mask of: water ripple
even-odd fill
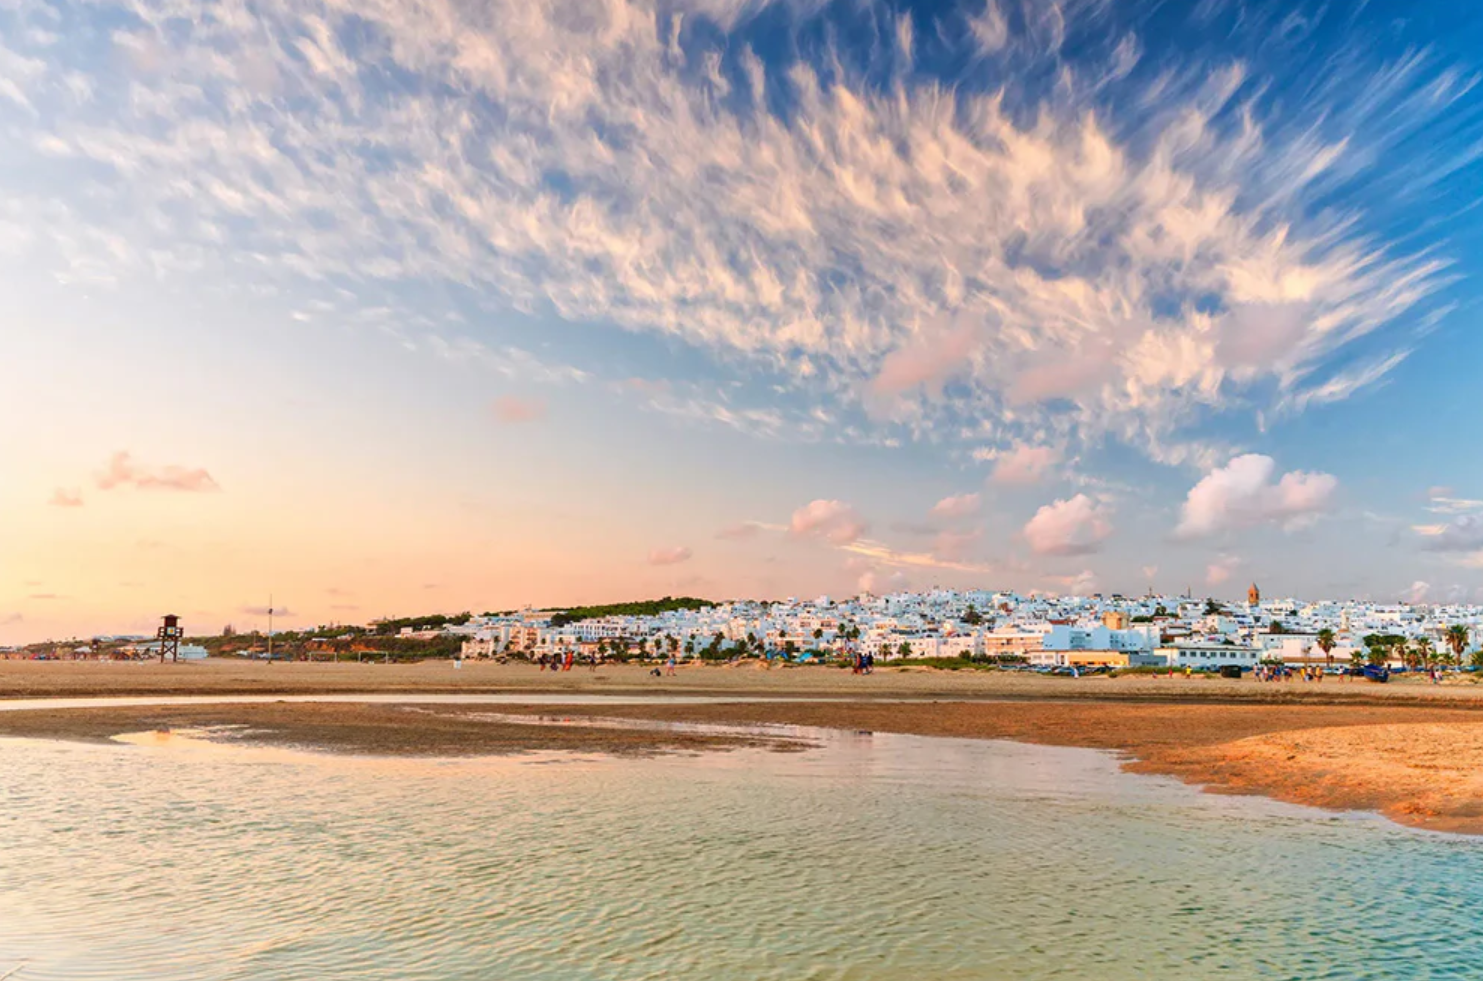
[[[804,754],[737,753],[644,760],[583,759],[558,768],[514,760],[457,764],[327,759],[265,762],[250,755],[181,756],[157,750],[0,741],[0,973],[23,964],[16,981],[280,981],[329,978],[351,981],[674,981],[894,981],[994,979],[1476,979],[1483,954],[1473,923],[1483,892],[1483,845],[1258,801],[1204,796],[1166,780],[1122,776],[1108,757],[1087,751],[878,735],[835,738]]]

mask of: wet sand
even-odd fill
[[[553,749],[617,753],[713,750],[759,743],[752,735],[718,736],[673,731],[517,724],[509,715],[562,716],[576,720],[613,719],[752,725],[785,724],[936,736],[1007,739],[1115,751],[1137,772],[1168,774],[1217,792],[1261,794],[1282,800],[1341,810],[1373,810],[1413,826],[1483,835],[1483,687],[1466,681],[1442,686],[1329,681],[1315,684],[1140,677],[1067,679],[1007,672],[881,671],[864,679],[834,668],[688,667],[675,678],[654,678],[640,665],[556,674],[521,665],[431,663],[415,665],[211,663],[188,665],[0,662],[0,695],[423,693],[465,692],[732,696],[772,700],[699,705],[563,706],[346,705],[325,703],[49,710],[0,713],[0,735],[98,739],[144,729],[240,726],[232,738],[378,755],[469,755]]]
[[[204,736],[215,740],[384,756],[456,756],[495,755],[550,750],[625,755],[722,750],[746,746],[782,749],[802,748],[796,741],[751,736],[698,734],[659,728],[548,724],[532,718],[528,724],[505,717],[504,706],[460,706],[457,712],[441,706],[276,702],[257,704],[76,708],[0,713],[0,736],[91,741],[106,741],[128,732],[202,730]]]
[[[1297,682],[1274,684],[1201,677],[1097,676],[1074,679],[1020,672],[882,667],[870,676],[857,676],[839,667],[805,666],[767,668],[755,661],[731,665],[683,665],[675,677],[653,677],[643,665],[608,665],[596,672],[580,666],[569,672],[545,672],[529,665],[467,662],[458,670],[448,660],[405,664],[300,662],[270,663],[213,658],[199,663],[0,661],[0,698],[56,696],[369,693],[540,693],[733,695],[819,698],[1072,699],[1186,702],[1192,698],[1234,702],[1341,704],[1410,702],[1483,706],[1483,685],[1461,680],[1441,686],[1398,682],[1387,685],[1331,679],[1319,684]]]
[[[990,738],[1108,750],[1120,754],[1131,772],[1170,775],[1214,792],[1263,795],[1284,801],[1335,810],[1370,810],[1411,827],[1483,835],[1483,712],[1413,706],[1150,704],[1032,701],[910,704],[842,702],[651,705],[615,708],[587,706],[565,710],[568,714],[730,724],[785,724],[963,738]]]

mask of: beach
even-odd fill
[[[1336,810],[1370,810],[1415,827],[1483,835],[1483,692],[1480,686],[1465,684],[1265,683],[1184,677],[1055,678],[1023,673],[884,668],[864,678],[833,667],[683,666],[675,677],[655,677],[638,664],[548,673],[527,665],[433,662],[403,665],[211,661],[188,664],[0,661],[0,694],[6,698],[213,695],[294,696],[372,694],[622,695],[630,704],[375,705],[322,702],[57,708],[0,713],[0,736],[97,740],[152,729],[188,729],[271,744],[390,756],[498,754],[550,750],[627,754],[716,751],[744,745],[797,748],[756,728],[782,725],[1086,747],[1116,752],[1130,771],[1173,776],[1215,792],[1251,794]],[[717,733],[603,724],[605,720],[745,726],[745,732]],[[670,704],[662,696],[706,697],[705,704]]]

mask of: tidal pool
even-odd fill
[[[1331,815],[1256,799],[1209,796],[1168,780],[1122,774],[1106,753],[983,741],[809,731],[817,747],[796,754],[749,750],[637,760],[544,754],[498,759],[417,762],[203,747],[178,739],[109,746],[0,739],[0,977],[18,967],[13,981],[284,981],[306,979],[613,981],[692,978],[713,981],[1236,978],[1285,979],[1454,979],[1483,977],[1483,841],[1404,830],[1372,816]]]

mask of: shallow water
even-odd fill
[[[1404,830],[1372,817],[1330,815],[1255,799],[1206,796],[1167,780],[1121,774],[1111,757],[1092,751],[903,736],[811,733],[823,744],[804,753],[740,752],[634,760],[542,754],[502,760],[396,761],[200,746],[185,739],[114,747],[0,739],[0,974],[21,965],[15,980],[105,978],[114,981],[345,979],[592,979],[828,979],[1473,978],[1483,975],[1483,943],[1474,927],[1483,901],[1483,843]]]

